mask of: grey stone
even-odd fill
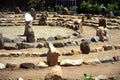
[[[1,32],[0,34],[0,49],[4,49],[4,42],[3,37]]]
[[[100,60],[102,63],[113,62],[114,61],[113,58],[112,58],[108,56],[103,56],[105,57],[101,57]]]
[[[44,38],[37,38],[37,42],[46,41],[46,39]]]
[[[54,41],[56,39],[53,37],[49,37],[48,36],[47,41]]]
[[[16,42],[14,43],[21,42],[25,42],[25,39],[24,39],[20,37],[15,37],[17,38],[12,39],[12,42]]]
[[[25,49],[30,48],[34,48],[35,46],[30,43],[25,43],[21,42],[23,43],[16,43],[16,45],[17,45],[19,49]]]
[[[74,46],[78,45],[77,41],[69,41],[64,44],[67,46]]]
[[[10,43],[5,43],[4,45],[4,49],[9,50],[18,50],[18,46],[16,44]]]
[[[55,38],[55,40],[62,40],[64,38],[60,35],[56,35]]]
[[[0,80],[13,80],[13,79],[6,77],[1,79]]]
[[[47,25],[47,21],[46,23],[47,19],[47,15],[44,13],[43,12],[39,21],[39,25]]]
[[[6,37],[3,37],[4,42],[12,42],[12,40]]]
[[[44,46],[44,44],[43,43],[39,43],[36,47],[37,48],[43,48]]]
[[[35,68],[35,65],[32,63],[22,63],[21,65],[20,63],[20,68],[28,69]]]
[[[64,43],[60,42],[57,42],[52,44],[57,48],[64,47]]]

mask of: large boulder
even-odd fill
[[[1,32],[0,34],[0,49],[4,49],[4,42],[3,37]]]
[[[47,56],[47,62],[49,66],[53,66],[58,64],[58,56],[62,54],[52,45],[54,44],[48,43],[48,48],[49,48]]]
[[[35,68],[35,65],[32,63],[22,63],[21,65],[20,63],[20,68],[29,69]]]

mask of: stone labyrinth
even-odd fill
[[[95,64],[110,63],[119,62],[120,58],[120,40],[119,36],[120,24],[120,17],[118,16],[114,18],[103,18],[103,16],[99,15],[94,15],[86,14],[88,15],[83,14],[67,15],[62,15],[55,13],[47,13],[47,20],[44,22],[38,21],[42,18],[41,17],[42,14],[38,14],[37,13],[35,21],[34,19],[32,23],[32,28],[35,34],[35,42],[31,43],[26,42],[26,37],[22,34],[24,34],[25,24],[24,14],[13,14],[3,13],[2,17],[0,19],[0,47],[0,73],[4,70],[15,70],[20,68],[23,69],[48,68],[57,64],[58,65],[62,67],[63,66],[80,66],[88,64]],[[110,38],[108,41],[100,42],[102,41],[94,42],[90,39],[96,35],[96,30],[100,25],[105,25],[106,27],[110,32]],[[83,39],[90,43],[90,50],[89,54],[83,54],[80,48],[81,40]],[[104,19],[107,23],[99,23],[100,19]],[[62,77],[62,72],[58,72],[60,73],[56,75],[58,75]],[[78,21],[80,21],[79,23],[78,25]],[[55,74],[54,72],[51,74]],[[24,59],[27,58],[29,59]]]

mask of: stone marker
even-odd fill
[[[99,19],[99,26],[104,26],[105,29],[106,25],[106,20],[104,18],[100,18],[102,19]]]
[[[49,66],[53,66],[58,64],[58,57],[61,53],[52,45],[54,44],[48,43],[48,48],[49,48],[47,56],[47,61]]]
[[[39,21],[39,25],[47,25],[47,15],[44,13],[43,12]]]
[[[69,14],[69,11],[67,7],[64,7],[62,10],[62,14],[67,15]]]
[[[4,42],[3,37],[1,32],[0,34],[0,49],[4,49]]]
[[[31,8],[30,11],[30,13],[34,20],[36,19],[36,10],[33,8]]]
[[[15,13],[18,14],[22,13],[21,9],[18,7],[16,7],[16,9]]]
[[[81,50],[83,54],[89,54],[90,50],[89,43],[85,41],[81,41],[83,42],[80,44],[80,50]]]

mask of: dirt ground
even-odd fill
[[[114,75],[119,75],[120,77],[120,61],[113,63],[103,63],[95,65],[87,65],[83,64],[80,66],[62,67],[63,71],[63,77],[66,78],[76,79],[80,79],[80,77],[82,77],[84,73],[91,74],[94,76],[101,75],[109,76]],[[0,78],[7,77],[9,77],[15,79],[19,77],[21,77],[25,79],[35,79],[44,78],[45,76],[49,71],[51,67],[47,67],[49,68],[45,68],[27,69],[28,70],[23,69],[9,70],[10,69],[0,70]],[[36,64],[41,60],[44,61],[46,61],[46,57],[0,57],[0,63],[4,63],[14,62],[19,64],[23,62],[32,62]],[[112,29],[114,30],[110,30],[110,39],[109,41],[93,43],[90,44],[90,47],[99,47],[105,45],[120,45],[120,30],[116,29]],[[93,53],[88,54],[90,55],[85,55],[79,54],[81,55],[67,56],[63,56],[63,59],[77,59],[85,57],[98,57],[103,56],[100,54],[104,53],[104,55],[120,55],[120,50],[111,50],[109,51]],[[95,29],[92,27],[83,26],[84,32],[81,34],[82,38],[73,39],[79,41],[83,38],[86,38],[95,36]],[[32,49],[28,49],[14,50],[6,51],[8,50],[0,50],[0,53],[4,53],[17,52],[45,52],[49,50],[46,48],[39,49],[35,48]],[[58,48],[58,50],[62,52],[66,51],[70,51],[72,49],[79,49],[79,46],[72,46],[68,47]],[[11,29],[3,29],[3,26],[0,30],[7,33],[8,31],[10,32],[7,34],[16,34],[19,32],[15,33],[13,32],[15,31],[9,31],[11,30],[13,30],[12,26]],[[23,26],[21,30],[25,29],[24,28]],[[61,32],[64,34],[65,31]],[[4,34],[7,36],[9,37],[9,35]],[[37,34],[39,35],[40,34],[41,36],[41,33]],[[70,40],[74,40],[72,39],[67,39]],[[66,40],[61,40],[64,41],[68,41]],[[73,33],[72,30],[71,33]],[[22,31],[21,34],[23,33]],[[60,34],[62,33],[57,33]],[[70,34],[69,32],[68,34]]]

